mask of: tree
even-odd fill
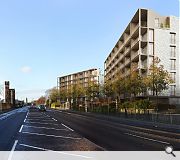
[[[41,96],[36,102],[37,105],[44,104],[45,104],[46,100],[47,99],[43,96]]]
[[[112,98],[115,93],[113,89],[113,82],[112,82],[108,80],[107,79],[104,85],[104,94],[107,99],[108,107],[108,115],[109,113],[109,108],[110,98]]]
[[[157,57],[155,57],[152,64],[151,64],[150,68],[149,73],[146,80],[148,90],[153,91],[153,97],[155,94],[156,98],[156,106],[157,108],[158,100],[158,96],[163,90],[167,90],[169,88],[169,84],[173,83],[173,81],[169,74],[167,70],[165,70],[163,65],[160,64],[161,60]]]
[[[161,60],[157,57],[155,58],[154,58],[153,62],[150,67],[149,71],[150,71],[148,76],[147,77],[147,81],[146,79],[148,89],[152,91],[153,91],[153,95],[154,95],[158,96],[163,90],[167,90],[169,88],[169,84],[173,83],[173,81],[169,74],[167,70],[165,70],[163,65],[160,65]]]
[[[118,98],[117,99],[120,103],[121,96],[125,91],[125,79],[123,78],[122,77],[120,73],[119,75],[117,75],[113,83],[112,82],[112,87],[113,91],[117,96]]]
[[[142,78],[137,70],[137,66],[135,65],[133,65],[131,69],[130,80],[130,85],[129,90],[130,88],[130,93],[134,95],[133,96],[135,99],[137,95],[142,92],[143,83],[142,82]]]
[[[94,101],[95,96],[96,97],[100,97],[99,96],[100,89],[99,91],[100,87],[99,84],[96,83],[92,81],[88,81],[88,84],[85,90],[85,96],[86,96],[88,100],[90,100]]]
[[[67,98],[67,94],[65,89],[60,89],[58,94],[59,96],[59,100],[65,102]]]
[[[45,105],[49,107],[50,105],[50,100],[48,99],[46,99]]]
[[[72,87],[72,95],[73,103],[73,107],[75,107],[79,106],[79,102],[78,99],[84,97],[85,93],[85,91],[82,85],[78,83],[76,85],[75,83]]]
[[[57,102],[57,100],[59,97],[59,93],[57,88],[55,87],[53,88],[48,91],[49,93],[49,97],[51,101],[51,103],[56,102]]]

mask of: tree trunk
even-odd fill
[[[108,116],[109,114],[109,96],[108,98]]]
[[[125,117],[127,118],[128,117],[127,113],[127,109],[125,107]]]

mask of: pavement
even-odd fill
[[[166,146],[173,146],[176,151],[180,151],[180,132],[178,128],[171,128],[164,126],[160,126],[152,124],[139,123],[135,121],[130,121],[122,119],[114,120],[102,115],[86,114],[82,114],[78,112],[67,111],[48,109],[47,112],[40,112],[35,108],[26,107],[14,110],[1,115],[0,116],[0,150],[3,151],[164,151]]]

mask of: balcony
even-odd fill
[[[119,62],[120,61],[116,58],[115,62],[114,63],[111,68],[113,69]]]
[[[143,27],[147,27],[147,21],[141,21],[141,26]]]
[[[121,63],[119,69],[120,70],[122,70],[124,68],[124,64]]]
[[[130,58],[126,59],[125,60],[125,66],[129,64],[130,62]]]
[[[141,49],[141,54],[143,55],[147,55],[147,48],[143,48],[145,49]]]
[[[125,55],[129,52],[131,48],[129,47],[125,47],[125,52],[124,50]]]
[[[131,36],[139,27],[139,22],[138,24],[132,27]]]
[[[147,68],[147,63],[143,62],[144,63],[140,62],[138,64],[138,68],[141,69],[146,70]]]
[[[141,36],[141,40],[146,42],[147,40],[147,34],[143,34],[145,35]]]
[[[124,54],[121,54],[119,58],[120,62],[124,56]]]
[[[137,38],[133,41],[131,45],[132,47],[139,41],[139,37]]]
[[[135,52],[132,52],[131,56],[131,60],[135,60],[134,59],[136,60],[137,59],[138,61],[139,57],[138,59],[139,55],[139,51]]]

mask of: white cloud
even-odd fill
[[[21,72],[26,73],[32,72],[30,71],[32,70],[31,67],[27,66],[23,66],[21,69]]]

